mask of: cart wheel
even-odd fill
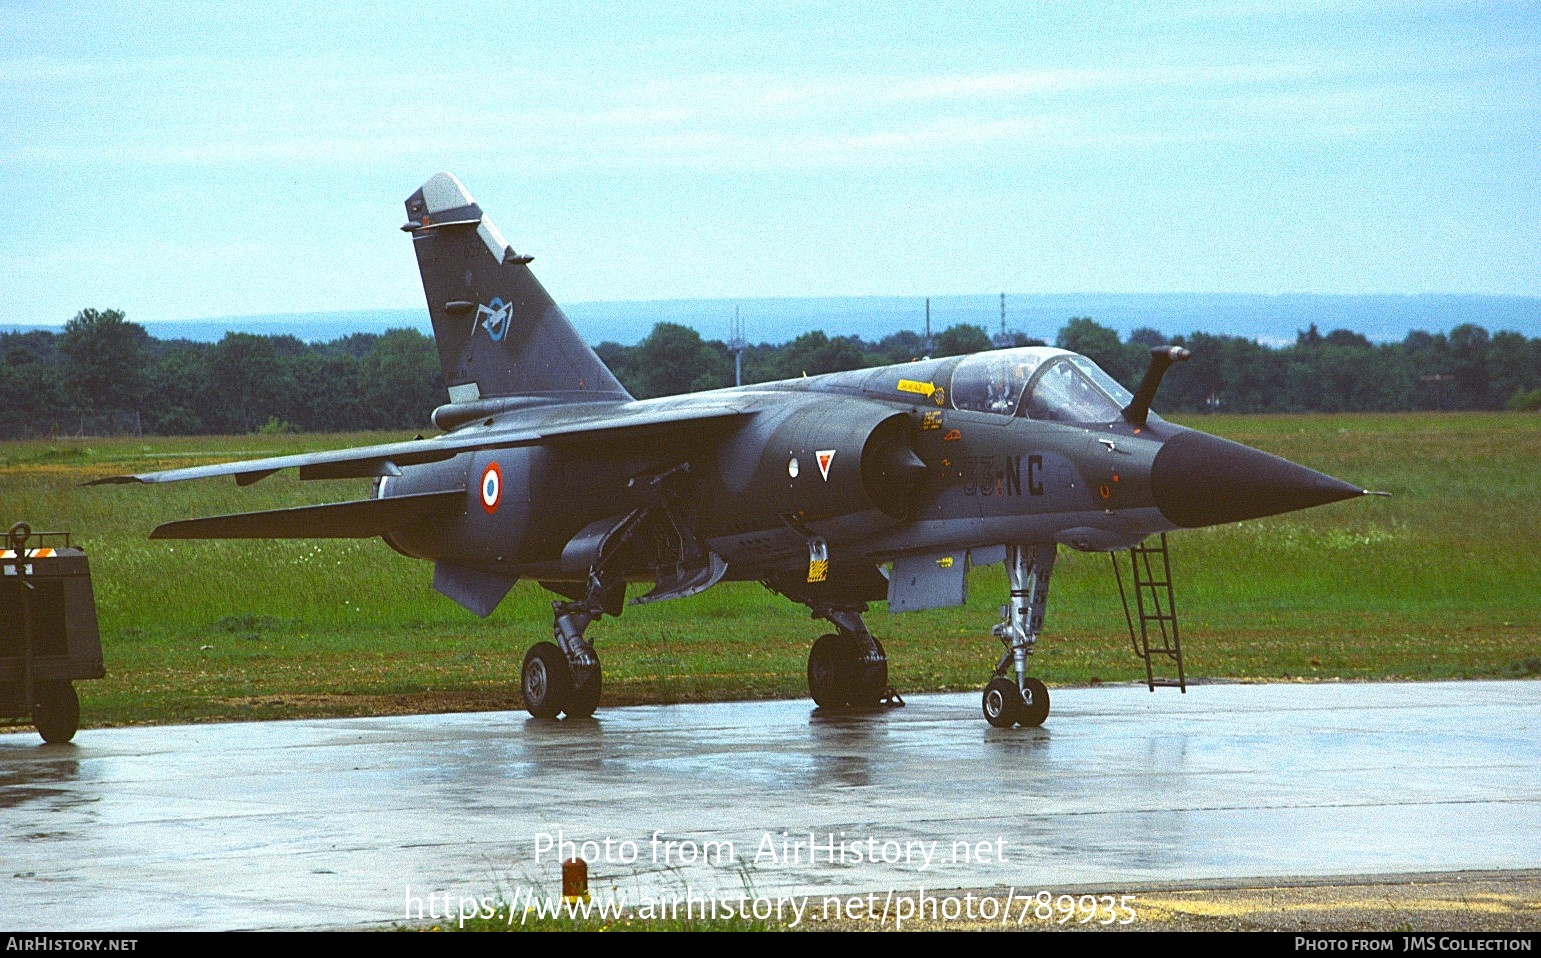
[[[51,744],[60,744],[70,742],[79,727],[79,700],[72,684],[66,681],[38,683],[34,690],[32,716],[35,726],[45,742]]]

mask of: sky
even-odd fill
[[[423,298],[401,202],[437,170],[454,171],[559,302],[708,298],[995,293],[1541,293],[1541,4],[1423,0],[1040,3],[543,2],[469,3],[0,2],[0,181],[11,200],[0,244],[0,324],[59,325],[84,307],[123,309],[137,323],[271,313],[421,307]]]

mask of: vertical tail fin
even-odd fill
[[[529,396],[575,399],[630,399],[629,394],[577,332],[528,268],[531,257],[517,255],[458,180],[452,174],[438,173],[430,179],[405,202],[409,221],[401,229],[411,232],[451,403],[467,403],[486,398]]]

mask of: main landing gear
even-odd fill
[[[543,586],[569,599],[553,602],[553,641],[538,643],[525,656],[520,685],[527,710],[536,718],[589,718],[596,710],[601,696],[602,678],[599,658],[584,634],[588,626],[603,615],[620,616],[625,600],[627,571],[651,570],[657,578],[653,590],[633,601],[643,603],[692,595],[714,585],[728,570],[725,562],[696,538],[687,520],[690,464],[682,462],[656,473],[634,477],[628,485],[651,490],[652,500],[619,517],[610,517],[591,524],[575,535],[563,550],[564,564],[586,558],[589,569],[587,584],[541,581]]]
[[[815,608],[815,615],[836,625],[837,633],[824,635],[814,642],[808,659],[807,676],[810,694],[817,706],[832,709],[858,709],[873,708],[886,703],[902,706],[903,701],[889,684],[886,654],[881,644],[865,626],[859,610],[847,609]]]
[[[599,704],[602,686],[602,671],[598,655],[583,634],[587,626],[605,612],[605,588],[595,585],[590,597],[577,601],[553,602],[554,641],[538,643],[527,652],[522,668],[521,690],[526,708],[533,717],[550,720],[564,714],[567,718],[590,718]]]
[[[991,632],[1001,640],[1006,649],[983,693],[982,708],[986,722],[997,728],[1042,726],[1049,713],[1050,703],[1047,688],[1039,679],[1027,675],[1027,660],[1041,631],[1056,547],[1054,543],[1007,546],[1006,566],[1010,587],[1010,603],[1002,609],[1003,619]]]

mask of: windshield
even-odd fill
[[[1082,372],[1086,373],[1101,390],[1109,396],[1120,409],[1129,405],[1133,400],[1133,395],[1119,383],[1087,357],[1077,354],[1069,358]]]
[[[1094,423],[1112,422],[1120,417],[1122,407],[1101,390],[1081,367],[1083,363],[1096,373],[1099,380],[1105,379],[1123,395],[1129,395],[1085,357],[1066,355],[1047,363],[1035,382],[1023,408],[1026,416],[1039,420]]]

